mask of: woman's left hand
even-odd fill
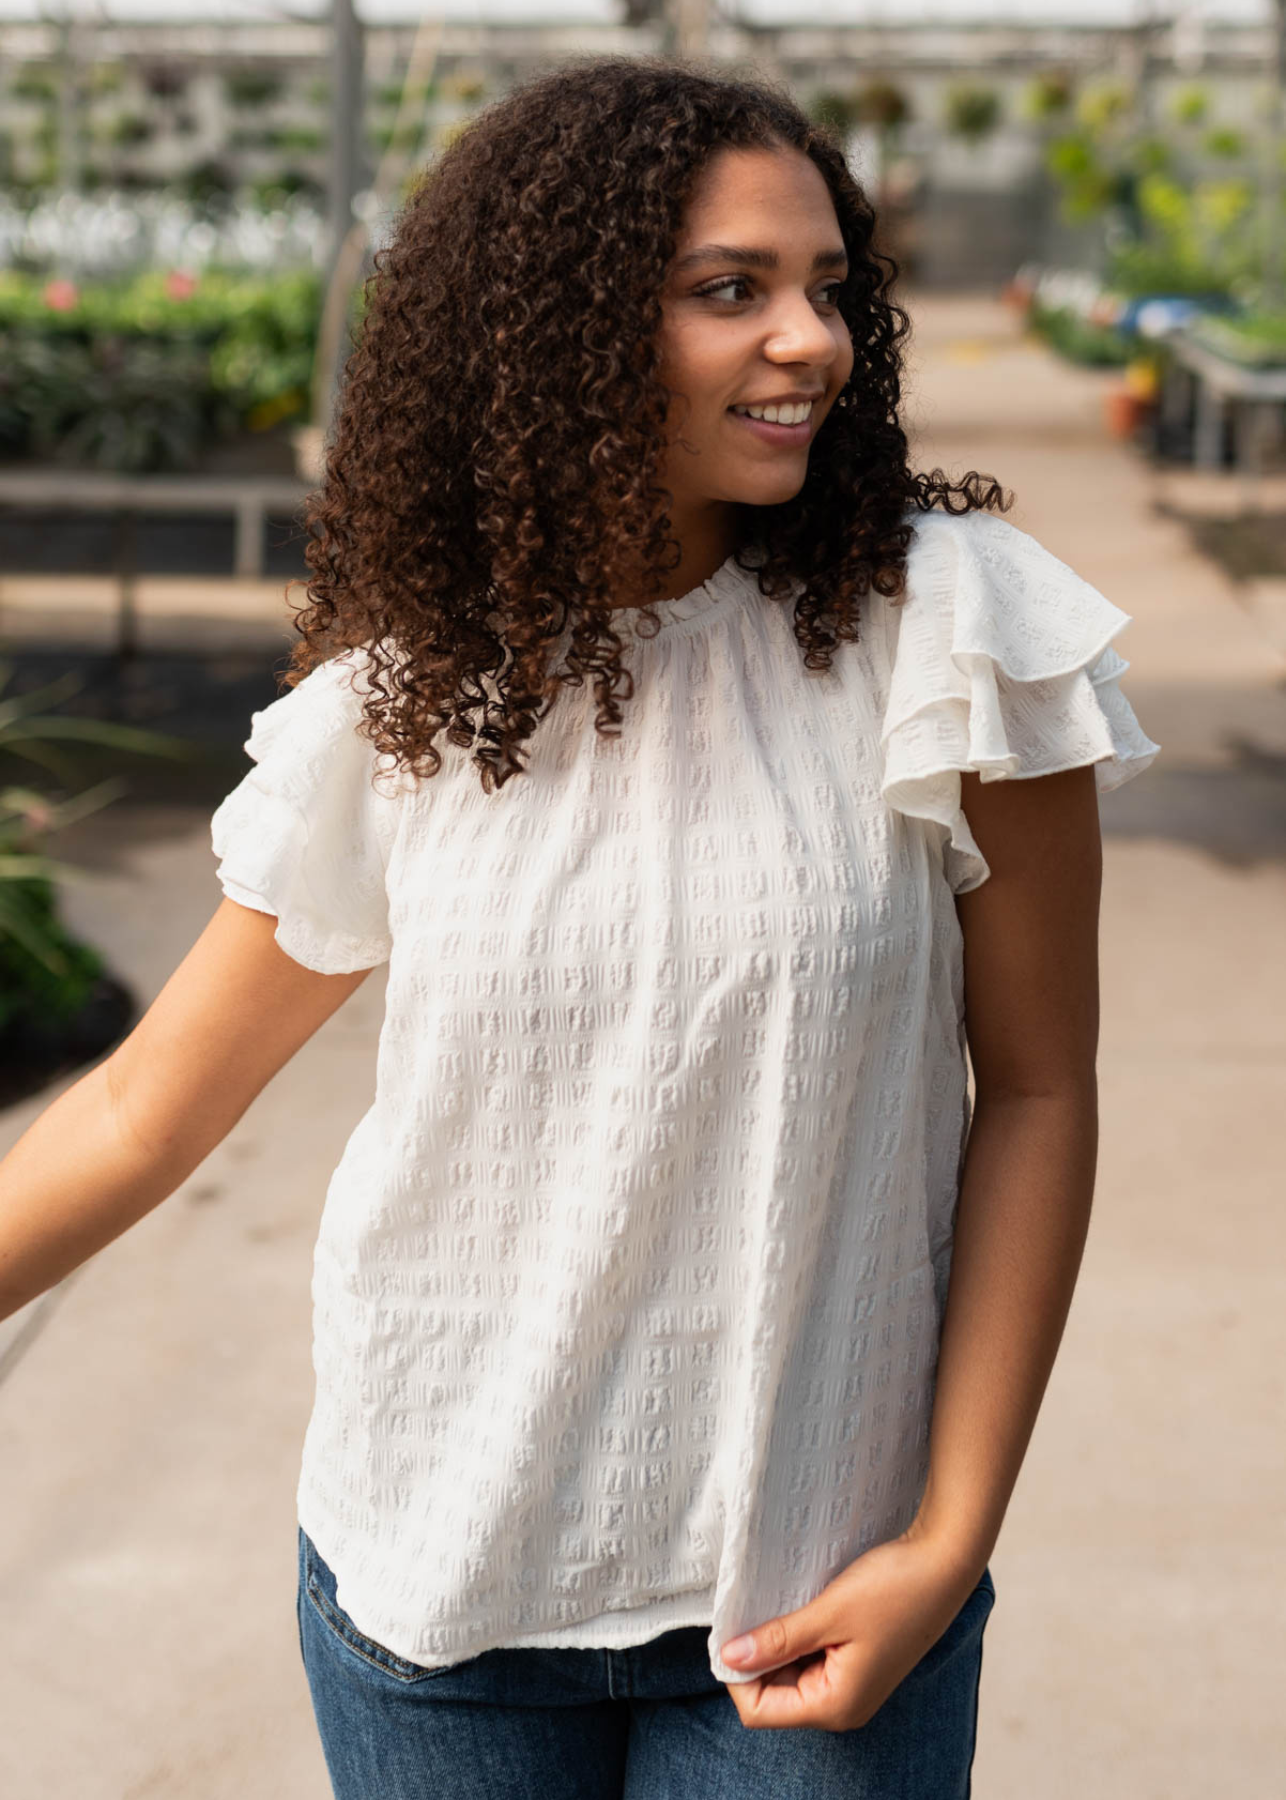
[[[808,1727],[837,1732],[864,1726],[948,1627],[981,1578],[986,1560],[976,1565],[914,1524],[904,1535],[873,1547],[842,1571],[806,1606],[756,1627],[751,1634],[754,1651],[743,1659],[729,1655],[730,1645],[720,1647],[725,1662],[740,1671],[766,1665],[771,1672],[749,1682],[725,1683],[745,1727]]]

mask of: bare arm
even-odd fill
[[[981,887],[956,898],[964,938],[966,1026],[977,1096],[961,1185],[930,1435],[930,1471],[914,1532],[928,1531],[977,1579],[991,1554],[1029,1442],[1066,1323],[1088,1229],[1097,1160],[1098,923],[1101,880],[1101,844],[1093,768],[1087,766],[1044,777],[982,784],[974,773],[963,775],[963,807],[992,873]]]
[[[61,1094],[31,1125],[0,1163],[0,1319],[8,1316],[67,1275],[173,1193],[233,1127],[266,1084],[358,987],[371,971],[325,976],[297,963],[273,941],[277,920],[224,897],[201,935],[128,1037],[106,1058]]]

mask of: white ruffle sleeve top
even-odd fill
[[[723,1683],[749,1679],[718,1656],[730,1638],[809,1601],[856,1556],[908,1526],[922,1496],[941,1316],[968,1124],[961,932],[953,900],[989,877],[960,805],[960,772],[1012,780],[1093,763],[1099,790],[1117,788],[1158,755],[1117,684],[1128,665],[1111,644],[1131,617],[1002,516],[914,511],[905,600],[863,599],[859,644],[839,643],[830,671],[806,670],[786,601],[767,601],[733,558],[692,594],[657,605],[653,639],[619,615],[635,686],[618,739],[596,734],[591,686],[564,690],[529,742],[528,770],[487,796],[467,752],[444,743],[440,774],[415,783],[359,735],[362,651],[328,662],[252,718],[249,771],[211,818],[219,881],[232,899],[277,916],[281,948],[323,973],[389,964],[373,1103],[352,1132],[325,1195],[313,1271],[315,1400],[303,1447],[298,1519],[337,1576],[336,1601],[361,1631],[410,1664],[441,1669],[496,1646],[628,1647],[680,1626],[707,1625],[711,1672]]]

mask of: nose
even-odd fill
[[[806,294],[783,296],[774,310],[770,330],[764,346],[766,355],[780,362],[804,362],[828,369],[839,349],[836,338],[826,319],[820,316]]]

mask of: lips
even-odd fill
[[[811,393],[798,393],[734,403],[730,410],[740,407],[761,407],[787,405],[807,404],[812,405],[824,397],[824,389]]]
[[[768,444],[780,447],[801,447],[807,445],[811,438],[813,430],[813,417],[811,410],[798,425],[786,425],[753,417],[729,407],[728,412],[730,417]]]

